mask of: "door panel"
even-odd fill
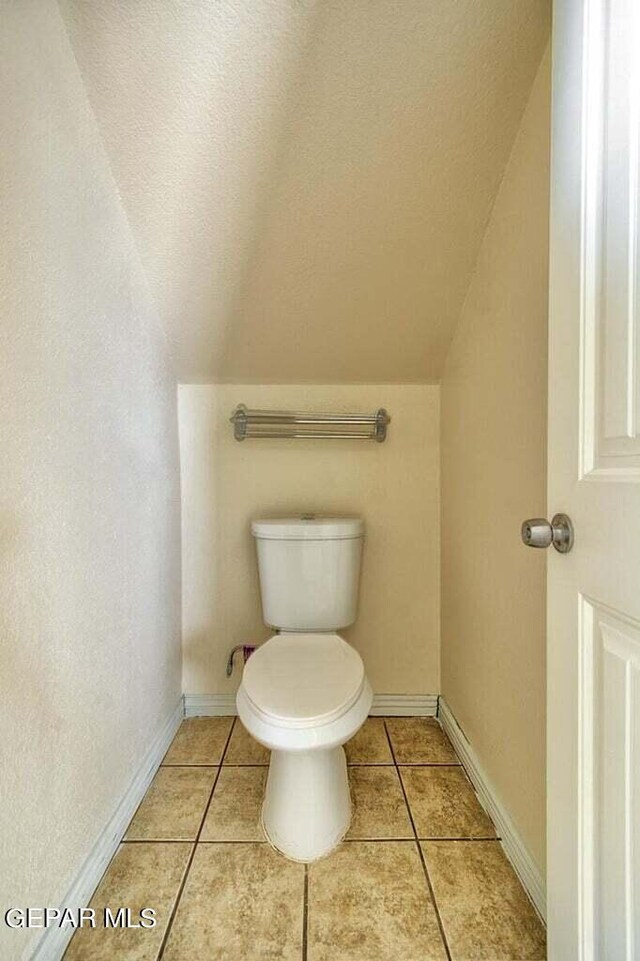
[[[583,896],[586,933],[594,944],[594,958],[634,958],[633,945],[640,945],[640,890],[636,883],[639,874],[640,784],[639,696],[640,692],[640,623],[582,597],[580,614],[581,632],[581,755],[580,759],[581,837]]]
[[[638,316],[640,289],[638,284],[640,211],[638,201],[640,110],[640,60],[638,56],[640,5],[636,0],[592,0],[584,6],[583,116],[584,122],[581,138],[582,193],[581,294],[581,353],[582,476],[600,472],[621,478],[640,480],[640,398]]]

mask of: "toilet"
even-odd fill
[[[360,654],[336,632],[355,622],[364,526],[360,518],[305,516],[290,518],[253,520],[251,530],[256,542],[264,622],[277,632],[248,659],[236,700],[239,717],[251,736],[272,751],[262,812],[263,828],[270,843],[284,855],[296,861],[311,862],[331,852],[346,834],[352,814],[344,745],[364,723],[373,700]]]

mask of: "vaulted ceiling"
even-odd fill
[[[549,31],[548,0],[79,0],[60,0],[68,31],[158,309],[176,346],[179,380],[243,382],[436,382],[470,279],[488,217]]]

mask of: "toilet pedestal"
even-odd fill
[[[325,750],[297,751],[272,751],[262,817],[265,834],[275,848],[291,859],[304,862],[311,862],[331,852],[343,838],[349,827],[351,815],[351,802],[344,748],[337,746]]]

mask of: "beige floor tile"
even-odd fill
[[[395,767],[373,766],[356,767],[348,768],[353,806],[352,822],[347,837],[364,839],[377,838],[410,838],[414,836],[399,778]]]
[[[344,844],[328,858],[309,865],[308,918],[308,961],[441,961],[446,957],[418,852],[414,843],[405,841],[355,842]]]
[[[268,844],[223,844],[198,845],[166,946],[163,961],[296,961],[301,961],[302,951],[304,865],[292,862],[275,853]]]
[[[160,767],[125,835],[125,840],[195,840],[218,769],[214,767]]]
[[[402,764],[422,763],[427,764],[445,764],[458,763],[458,759],[448,739],[435,718],[388,718],[385,723],[390,736],[397,763]]]
[[[201,841],[221,840],[230,841],[265,840],[261,825],[261,813],[267,777],[268,768],[263,766],[244,766],[236,767],[222,768],[201,834]]]
[[[246,730],[239,719],[236,720],[224,760],[224,764],[253,765],[269,765],[270,751],[258,743]]]
[[[184,719],[170,748],[163,761],[163,765],[215,765],[220,763],[222,755],[233,720],[231,717],[200,717]]]
[[[422,844],[442,922],[454,961],[539,961],[546,958],[544,929],[497,841],[427,841]]]
[[[368,718],[358,732],[345,746],[346,755],[348,764],[392,764],[393,762],[384,725],[384,720],[380,718]]]
[[[188,860],[191,849],[190,843],[153,843],[125,844],[120,847],[90,904],[96,911],[96,929],[82,928],[76,932],[64,957],[67,961],[155,961],[157,956]],[[155,908],[157,927],[144,929],[104,928],[102,920],[105,906],[115,913],[121,907],[131,907],[132,923],[138,923],[138,912],[143,908]]]
[[[419,838],[486,838],[496,837],[492,823],[480,804],[472,786],[461,767],[433,766],[429,767],[401,767],[400,771]]]

